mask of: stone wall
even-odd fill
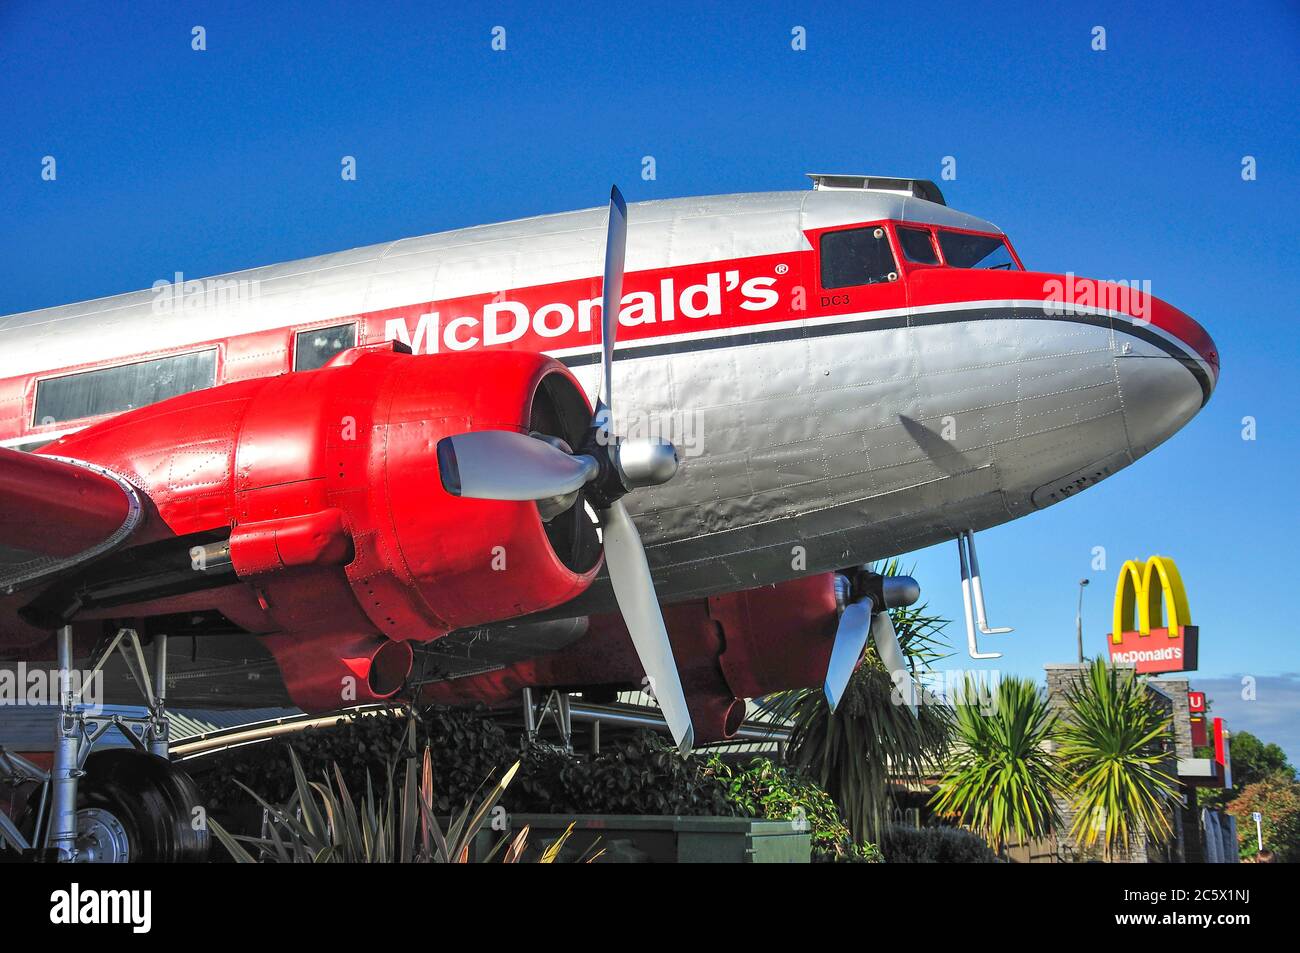
[[[1148,679],[1147,684],[1166,695],[1172,701],[1172,710],[1176,759],[1189,759],[1193,757],[1193,752],[1188,694],[1189,690],[1189,679],[1182,677],[1162,677]]]
[[[1067,689],[1080,679],[1087,666],[1079,663],[1061,663],[1045,665],[1048,706],[1062,721],[1068,716]],[[1061,862],[1071,862],[1089,859],[1087,855],[1083,854],[1069,833],[1074,823],[1074,813],[1068,800],[1057,797],[1056,802],[1061,821],[1061,826],[1057,836],[1058,858]],[[1049,744],[1049,750],[1055,751],[1055,744]]]

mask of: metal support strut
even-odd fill
[[[169,758],[169,718],[166,710],[167,636],[162,634],[154,636],[154,671],[152,679],[138,633],[130,629],[119,630],[82,679],[73,673],[72,626],[63,626],[56,633],[59,698],[58,722],[48,787],[50,812],[44,843],[62,863],[82,859],[78,844],[77,787],[93,745],[110,729],[116,727],[135,748]],[[85,689],[100,676],[101,669],[114,650],[119,651],[146,701],[149,713],[141,718],[86,709]],[[42,820],[38,811],[37,830]]]
[[[526,735],[529,743],[537,742],[541,725],[548,714],[552,716],[559,730],[563,747],[572,752],[572,725],[571,702],[569,694],[558,690],[551,690],[539,711],[535,705],[532,687],[525,687],[522,691]]]
[[[971,659],[994,659],[1003,656],[1000,652],[985,653],[979,650],[976,628],[985,635],[1004,634],[1014,631],[1012,627],[990,627],[988,622],[973,531],[964,529],[957,537],[965,620],[968,640],[968,651]]]
[[[166,634],[156,634],[154,638],[155,660],[153,703],[150,708],[149,748],[152,753],[164,758],[169,758],[169,721],[166,711],[167,654],[168,638]]]
[[[73,688],[72,669],[72,626],[66,625],[56,631],[59,698],[58,726],[53,755],[53,765],[50,779],[52,802],[47,844],[56,851],[59,861],[69,861],[75,859],[77,826],[76,814],[77,782],[81,774],[79,752],[84,726],[78,706],[80,701],[79,693]]]

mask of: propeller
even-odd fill
[[[903,654],[899,640],[888,611],[881,610],[872,618],[871,635],[878,654],[894,682],[896,689],[914,716],[917,716],[917,687]]]
[[[823,688],[832,712],[836,710],[861,657],[871,630],[873,602],[868,595],[859,601],[847,605],[841,614],[834,640],[829,664]]]
[[[832,712],[838,707],[870,637],[898,692],[913,714],[917,714],[918,691],[888,612],[889,608],[913,605],[920,597],[920,587],[910,576],[885,576],[860,570],[852,577],[844,575],[837,576],[837,594],[844,606],[835,635],[823,689]],[[856,592],[859,597],[854,601],[849,601]]]
[[[677,450],[670,442],[657,438],[621,439],[612,434],[613,414],[612,372],[623,281],[627,238],[627,208],[620,191],[614,186],[610,198],[603,283],[601,330],[601,365],[594,414],[584,442],[576,453],[560,439],[511,431],[474,431],[444,438],[438,444],[439,468],[444,488],[453,495],[475,499],[537,501],[547,521],[569,510],[582,520],[586,501],[590,502],[601,527],[605,560],[615,597],[652,691],[680,750],[686,754],[693,746],[693,728],[677,666],[657,599],[641,539],[621,499],[633,490],[663,483],[675,476],[678,466]]]

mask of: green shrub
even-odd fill
[[[851,834],[836,804],[826,792],[806,775],[763,757],[757,757],[741,768],[732,768],[715,757],[712,768],[727,781],[729,802],[743,815],[778,820],[794,820],[806,824],[810,834],[814,862],[880,862],[880,851],[873,845],[860,846],[853,843]]]
[[[475,838],[515,774],[518,765],[512,766],[478,805],[467,804],[444,830],[434,814],[429,748],[425,748],[422,765],[413,753],[405,759],[404,771],[395,784],[396,764],[386,766],[386,784],[378,789],[369,783],[360,801],[349,790],[336,764],[323,783],[309,781],[291,746],[288,756],[297,789],[287,805],[272,804],[253,791],[247,791],[268,814],[268,836],[258,837],[231,834],[214,818],[209,818],[212,833],[236,863],[470,863]],[[527,828],[513,837],[499,859],[516,864],[525,852]],[[545,852],[543,862],[552,862],[559,850]]]
[[[1117,669],[1098,656],[1085,671],[1083,678],[1067,687],[1068,716],[1063,720],[1056,755],[1069,783],[1074,817],[1069,834],[1084,850],[1100,844],[1106,861],[1125,855],[1135,839],[1165,842],[1174,835],[1171,805],[1179,800],[1179,780],[1167,771],[1172,765],[1172,720],[1134,671]]]
[[[812,839],[814,861],[873,862],[882,859],[875,846],[855,846],[835,802],[809,777],[764,757],[737,768],[715,755],[679,756],[674,747],[650,731],[640,733],[593,756],[575,756],[545,745],[523,745],[482,713],[464,709],[432,708],[419,712],[414,744],[428,746],[436,813],[443,816],[482,796],[484,782],[519,761],[519,772],[499,803],[512,813],[740,816],[807,821]],[[382,786],[387,764],[399,764],[409,753],[407,717],[384,714],[342,718],[334,725],[292,735],[292,745],[307,777],[316,780],[337,771],[349,791],[366,791],[367,781]],[[191,763],[209,808],[238,833],[256,834],[261,824],[261,809],[239,784],[243,784],[274,805],[289,802],[297,789],[291,758],[285,757],[285,744],[271,743],[212,755]]]
[[[996,863],[996,855],[984,840],[975,834],[959,828],[941,827],[916,828],[895,825],[888,827],[881,847],[886,861],[891,863]]]
[[[431,708],[420,711],[415,728],[418,748],[430,747],[436,797],[435,810],[442,815],[476,797],[488,776],[501,773],[520,757],[520,748],[497,723],[469,709]],[[386,765],[400,762],[407,756],[407,716],[381,713],[364,716],[343,716],[333,725],[299,731],[289,739],[308,776],[314,781],[337,766],[347,786],[354,791],[364,791],[368,776],[376,785],[382,781]],[[297,790],[285,743],[270,742],[255,746],[232,749],[195,760],[189,766],[210,810],[223,813],[247,807],[248,796],[235,782],[242,783],[272,803],[285,803]]]
[[[1057,719],[1043,690],[1027,677],[1005,677],[995,684],[968,676],[954,711],[952,743],[939,784],[930,802],[936,813],[979,833],[996,847],[1003,844],[1048,836],[1060,820],[1054,797],[1064,788],[1065,780],[1048,747],[1059,731]]]
[[[681,759],[673,747],[648,730],[595,756],[573,756],[546,745],[525,745],[513,739],[493,720],[471,710],[432,708],[421,712],[416,730],[416,745],[429,747],[436,802],[433,809],[443,815],[480,795],[484,781],[520,761],[519,775],[500,803],[513,813],[696,815],[736,816],[742,812],[728,801],[728,782],[719,776],[713,759],[696,754]],[[397,763],[406,755],[407,718],[381,714],[341,718],[336,725],[306,730],[292,736],[292,746],[309,778],[317,779],[337,768],[350,790],[364,791],[368,779],[380,784],[386,764]],[[295,779],[283,743],[269,743],[252,748],[238,748],[193,761],[194,775],[209,809],[242,830],[260,824],[261,809],[255,810],[240,783],[272,803],[284,803],[295,793]]]
[[[738,816],[742,812],[729,801],[727,781],[719,774],[716,759],[694,754],[684,757],[656,734],[646,731],[591,758],[578,758],[558,751],[534,747],[525,752],[522,772],[526,781],[508,805],[512,811],[539,813]]]

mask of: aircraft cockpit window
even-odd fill
[[[98,369],[37,381],[34,425],[49,424],[138,408],[185,393],[214,386],[216,375],[216,349],[211,348],[200,351],[169,356],[118,366]]]
[[[887,234],[882,227],[868,227],[827,233],[822,236],[820,244],[820,274],[822,287],[828,289],[888,282],[897,279],[897,267]]]
[[[1018,270],[1005,239],[1000,236],[983,235],[941,230],[937,234],[947,265],[959,268]]]
[[[314,370],[323,366],[340,352],[356,345],[357,328],[355,322],[350,324],[299,332],[295,339],[295,350],[294,369],[298,371]]]
[[[904,256],[907,261],[920,264],[939,265],[939,259],[934,247],[929,230],[900,226],[897,230],[900,246]]]

